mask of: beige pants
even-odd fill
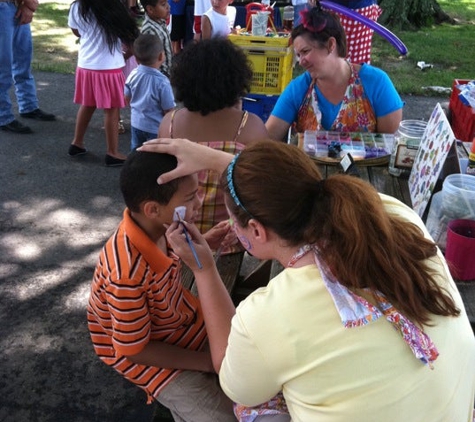
[[[236,422],[237,420],[233,411],[233,403],[224,393],[221,388],[216,374],[193,371],[183,371],[161,391],[159,395],[156,399],[170,410],[174,418],[175,422],[209,422],[213,421],[226,422]]]

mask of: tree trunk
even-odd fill
[[[377,0],[383,12],[378,21],[381,25],[389,26],[396,29],[417,29],[435,23],[447,22],[456,23],[453,19],[443,11],[436,0]]]

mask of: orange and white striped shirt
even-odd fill
[[[150,340],[156,340],[191,350],[199,350],[207,340],[207,336],[199,300],[181,285],[179,259],[169,248],[167,257],[131,218],[130,212],[127,208],[124,212],[124,217],[117,230],[102,249],[92,282],[87,313],[88,325],[96,354],[107,364],[111,366],[125,377],[146,391],[149,402],[181,371],[135,364],[124,356],[138,354]]]

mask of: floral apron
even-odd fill
[[[351,71],[351,75],[339,112],[330,129],[331,131],[346,132],[375,132],[377,123],[375,114],[367,97],[357,71],[353,64],[349,63]],[[312,80],[297,114],[297,119],[294,125],[294,129],[296,133],[303,133],[307,130],[325,130],[321,125],[321,112],[318,103],[317,94],[315,88],[315,80]]]

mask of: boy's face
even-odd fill
[[[175,208],[179,206],[186,206],[186,212],[184,220],[188,222],[193,223],[197,216],[198,211],[203,203],[198,196],[198,179],[196,174],[185,177],[182,179],[177,190],[165,208],[166,218],[170,223],[173,221],[174,213]]]
[[[167,20],[170,16],[170,6],[167,0],[159,0],[155,6],[151,6],[151,5],[146,6],[146,10],[147,14],[151,19],[155,21],[162,20]]]

